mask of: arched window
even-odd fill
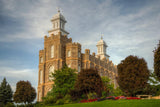
[[[39,75],[40,73],[39,78],[40,81],[39,81],[41,85],[43,76],[43,71],[41,69]]]
[[[39,92],[38,96],[38,100],[41,101],[41,92]]]
[[[71,68],[71,64],[68,64],[68,67]]]
[[[81,53],[79,51],[78,53],[78,57],[80,58],[81,57]]]
[[[57,22],[55,22],[55,28],[57,28]]]
[[[68,57],[72,56],[71,55],[71,51],[69,50],[67,54],[68,54]]]
[[[51,48],[51,58],[55,57],[54,56],[54,45],[52,45]]]
[[[58,21],[57,23],[57,29],[58,27]]]
[[[43,57],[40,57],[40,63],[43,63]]]
[[[52,73],[54,73],[54,66],[52,66],[54,65],[50,66],[49,71],[49,80],[52,80],[53,78],[51,76]]]
[[[78,72],[82,71],[81,70],[81,68],[79,64],[78,66]]]
[[[55,23],[53,23],[53,29],[55,29]]]

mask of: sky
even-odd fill
[[[81,43],[82,47],[82,54],[87,47],[92,52],[97,52],[96,44],[100,39],[103,33],[103,40],[108,44],[107,52],[110,56],[110,60],[117,65],[129,55],[135,55],[146,60],[149,69],[153,70],[153,51],[159,42],[160,38],[160,0],[0,0],[0,83],[5,76],[14,92],[16,88],[16,83],[21,80],[26,80],[30,81],[33,86],[37,89],[38,83],[38,62],[39,50],[43,49],[44,37],[46,35],[48,35],[48,30],[52,29],[52,24],[50,20],[57,11],[58,6],[67,21],[65,28],[70,33],[67,37],[71,37],[73,42],[77,42]]]

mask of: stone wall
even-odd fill
[[[112,62],[105,58],[101,60],[100,61],[100,57],[96,57],[95,53],[90,54],[90,50],[88,49],[85,50],[85,53],[81,53],[81,44],[72,42],[72,39],[67,37],[66,35],[62,35],[59,31],[58,35],[52,35],[49,37],[45,36],[44,39],[44,49],[39,51],[39,63],[38,88],[38,95],[37,100],[40,101],[41,101],[41,97],[42,97],[46,96],[47,92],[52,88],[53,81],[49,80],[49,70],[52,65],[54,66],[54,70],[57,70],[61,68],[65,63],[70,67],[73,69],[76,69],[79,73],[81,69],[87,69],[91,68],[96,69],[98,70],[100,75],[103,76],[107,76],[113,81],[111,82],[115,84],[115,89],[118,85],[116,79],[117,75],[118,77],[117,71],[117,67]],[[54,57],[51,57],[51,46],[54,46]],[[40,84],[40,79],[42,79],[42,81]],[[42,76],[41,76],[40,72],[42,72]]]

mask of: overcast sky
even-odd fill
[[[38,60],[39,50],[43,48],[44,39],[44,35],[48,35],[47,31],[51,29],[52,25],[50,21],[53,15],[57,13],[57,7],[60,7],[61,12],[65,17],[67,21],[66,27],[66,31],[70,33],[67,37],[71,37],[74,42],[78,42],[82,44],[83,52],[85,48],[89,48],[92,52],[97,52],[96,44],[100,39],[100,35],[104,34],[103,38],[108,45],[107,52],[110,56],[110,60],[112,60],[114,64],[119,64],[121,60],[125,59],[128,55],[135,55],[145,59],[148,65],[149,69],[153,70],[153,52],[152,52],[157,45],[160,38],[160,0],[0,0],[0,83],[5,76],[12,87],[13,90],[15,90],[16,84],[19,80],[29,80],[33,86],[37,89],[38,79]]]

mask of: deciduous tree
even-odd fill
[[[102,81],[100,75],[99,75],[97,70],[91,69],[87,69],[85,70],[81,70],[83,71],[79,72],[77,80],[75,85],[75,89],[78,90],[82,91],[84,95],[85,93],[86,95],[91,92],[91,93],[96,92],[97,94],[97,95],[101,96],[101,94],[103,87]]]
[[[147,84],[147,82],[149,78],[149,72],[146,61],[142,58],[138,58],[137,56],[128,56],[128,57],[124,59],[126,60],[122,60],[120,64],[117,66],[118,70],[118,83],[123,92],[124,92],[128,95],[131,96],[135,96],[136,93],[143,90],[143,88],[145,88]]]
[[[30,82],[28,81],[19,81],[16,85],[16,92],[15,92],[13,97],[15,102],[18,103],[26,103],[24,104],[29,103],[33,102],[36,97],[36,92],[34,88],[32,87]]]
[[[160,82],[160,40],[157,48],[154,52],[154,71],[157,76],[157,77]]]

